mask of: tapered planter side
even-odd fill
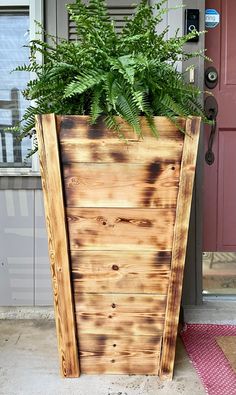
[[[172,250],[171,269],[167,299],[167,303],[161,356],[160,371],[159,375],[163,379],[172,379],[173,373],[175,355],[177,331],[179,318],[183,280],[188,234],[192,196],[198,147],[200,128],[200,120],[197,118],[187,119],[186,126],[186,130],[181,165],[179,188],[176,211],[176,215],[173,242]]]
[[[151,135],[144,119],[142,119],[143,140],[138,139],[130,127],[124,126],[125,141],[118,139],[112,131],[106,129],[102,121],[95,126],[91,126],[87,116],[56,116],[52,114],[37,117],[37,131],[51,265],[54,290],[54,300],[58,342],[62,374],[66,377],[77,377],[81,373],[159,374],[163,379],[172,379],[187,239],[200,126],[200,119],[196,117],[178,121],[187,133],[181,133],[165,117],[156,117],[155,121],[161,137],[157,139]]]
[[[46,115],[41,117],[37,116],[37,134],[41,175],[44,198],[45,214],[48,238],[49,257],[50,259],[54,301],[54,306],[61,374],[64,377],[79,377],[79,364],[75,326],[75,320],[70,275],[69,252],[67,234],[62,182],[59,154],[59,149],[56,122],[56,117],[53,115]]]

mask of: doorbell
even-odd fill
[[[199,9],[186,9],[185,12],[185,34],[187,34],[195,30],[199,32]],[[188,40],[188,42],[197,42],[199,41],[199,37],[197,36],[193,38]]]

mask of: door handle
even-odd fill
[[[211,131],[208,142],[208,149],[205,155],[205,160],[208,165],[212,165],[213,164],[215,160],[215,156],[213,150],[212,152],[212,148],[216,132],[217,124],[216,118],[211,117],[212,122]]]
[[[207,151],[205,155],[205,160],[206,162],[209,166],[213,164],[215,160],[215,156],[213,151],[212,149],[217,128],[217,123],[218,105],[216,99],[212,96],[208,96],[205,101],[205,112],[207,117],[211,122],[211,130],[208,142],[208,147]]]

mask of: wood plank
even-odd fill
[[[84,138],[92,140],[100,140],[105,136],[106,138],[113,139],[118,137],[117,132],[107,128],[104,122],[104,118],[102,116],[95,125],[90,125],[90,116],[84,115],[85,116],[77,115],[60,115],[61,122],[60,129],[60,141],[64,140],[65,138],[74,139],[74,137]],[[183,135],[172,122],[165,117],[154,117],[154,122],[158,131],[160,139],[166,137],[171,138],[169,139],[183,140]],[[130,140],[139,140],[139,139],[131,126],[120,117],[115,117],[120,126],[125,139]],[[143,136],[153,137],[156,140],[151,131],[145,118],[140,116],[140,122]],[[180,127],[184,129],[186,124],[186,118],[176,118],[176,121]]]
[[[180,307],[185,259],[188,233],[192,195],[197,155],[200,130],[200,118],[194,117],[187,120],[182,163],[181,170],[180,187],[178,196],[175,228],[174,233],[171,268],[171,274],[168,294],[167,299],[167,304],[162,350],[160,370],[160,377],[163,379],[172,379],[176,345],[176,341]]]
[[[71,288],[66,225],[65,220],[64,202],[63,200],[61,178],[56,125],[55,119],[55,115],[46,115],[36,117],[37,136],[39,149],[39,156],[44,197],[46,220],[48,236],[49,253],[51,268],[53,286],[54,298],[55,318],[56,324],[61,373],[63,377],[78,377],[80,372],[79,367],[78,352],[75,325],[74,309]],[[54,199],[55,195],[58,198]]]
[[[117,163],[122,163],[126,162],[137,163],[148,163],[149,161],[172,160],[178,162],[181,157],[183,144],[182,140],[178,141],[166,139],[160,146],[157,145],[159,140],[150,137],[139,141],[128,141],[127,143],[114,137],[113,139],[104,139],[103,141],[97,140],[90,142],[87,138],[81,139],[78,138],[74,140],[62,139],[60,145],[62,162],[65,163],[110,163],[108,162]]]
[[[152,293],[166,295],[169,281],[171,256],[170,252],[164,251],[157,252],[115,251],[72,251],[71,255],[72,271],[73,287],[75,294],[83,292],[100,293],[110,292],[135,293]]]
[[[100,208],[94,209],[84,208],[67,208],[67,215],[69,230],[70,246],[71,250],[95,249],[100,250],[139,250],[170,250],[172,245],[173,234],[175,215],[175,209],[128,209]]]
[[[98,334],[100,335],[86,334],[80,334],[80,360],[81,372],[87,374],[157,374],[159,368],[160,350],[161,338],[157,336],[130,336],[110,335]]]
[[[106,129],[101,122],[96,125],[90,125],[88,116],[62,116],[60,135],[60,143],[62,163],[81,162],[113,162],[120,163],[124,162],[145,163],[162,160],[173,160],[179,163],[182,153],[184,135],[176,130],[176,127],[164,117],[156,117],[155,122],[159,132],[159,138],[152,136],[145,120],[142,120],[142,127],[144,139],[138,139],[131,127],[124,122],[120,121],[123,125],[124,130],[125,140],[118,138],[115,132]],[[180,126],[185,128],[185,120],[180,120]]]
[[[145,165],[124,163],[99,163],[64,165],[64,183],[65,187],[66,203],[68,207],[126,207],[135,208],[139,207],[162,208],[176,207],[180,169],[180,164],[172,161],[163,163],[157,162],[149,162]]]
[[[166,296],[158,295],[130,294],[126,295],[122,294],[95,294],[83,293],[75,295],[75,302],[77,322],[78,331],[79,335],[88,333],[97,334],[126,335],[161,335],[163,330],[166,301]]]

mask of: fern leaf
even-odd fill
[[[99,84],[105,79],[105,75],[103,72],[99,71],[97,72],[91,72],[91,74],[85,73],[82,74],[78,77],[68,85],[66,86],[64,94],[64,98],[69,98],[78,94],[81,94],[87,90],[90,89]]]
[[[132,96],[130,96],[126,94],[126,96],[124,91],[124,94],[122,94],[118,97],[117,102],[117,109],[120,115],[131,125],[138,136],[140,137],[142,136],[142,132],[138,116],[138,111],[136,105],[132,99]]]
[[[91,101],[91,109],[90,113],[91,117],[91,124],[93,124],[97,121],[98,117],[102,114],[103,110],[101,106],[100,105],[100,101],[102,92],[102,88],[103,87],[99,86],[94,90]]]

